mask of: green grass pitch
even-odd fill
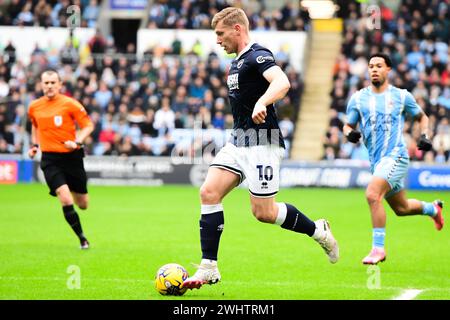
[[[336,265],[331,265],[321,248],[309,237],[284,230],[277,226],[260,223],[251,215],[248,192],[244,189],[236,189],[224,200],[225,214],[225,227],[219,252],[219,265],[223,280],[218,284],[188,291],[183,297],[165,297],[158,294],[154,288],[153,279],[158,268],[164,264],[174,262],[181,264],[191,273],[196,270],[190,263],[200,263],[200,250],[198,225],[199,213],[198,188],[177,186],[151,187],[90,187],[90,207],[86,212],[79,211],[85,233],[91,243],[91,250],[81,251],[76,238],[64,220],[58,201],[49,196],[45,185],[36,184],[0,185],[0,299],[178,299],[205,299],[212,300],[257,299],[287,300],[308,299],[393,299],[408,289],[423,290],[415,299],[450,299],[450,225],[446,225],[440,233],[436,231],[430,218],[421,216],[397,218],[388,208],[386,247],[388,255],[386,261],[375,268],[362,265],[361,260],[369,251],[371,244],[371,230],[370,217],[363,190],[309,189],[282,189],[276,200],[294,204],[312,219],[327,218],[340,245],[341,259]],[[450,206],[450,192],[410,192],[408,196],[429,201],[440,198]],[[79,275],[79,288],[73,288],[73,276]],[[443,213],[450,224],[449,208]]]

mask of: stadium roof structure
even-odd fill
[[[311,19],[329,19],[333,18],[337,8],[333,1],[329,0],[302,0],[301,3],[302,6],[307,8]]]

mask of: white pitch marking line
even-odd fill
[[[412,300],[415,298],[425,290],[413,289],[407,289],[403,291],[402,294],[394,298],[393,300]]]
[[[16,277],[12,276],[10,277],[6,277],[0,276],[0,282],[1,280],[22,281],[64,281],[68,280],[66,278],[56,277]],[[121,282],[140,283],[151,282],[152,280],[153,279],[146,280],[142,279],[110,278],[89,278],[85,277],[87,278],[82,278],[83,280],[92,281],[113,282]]]

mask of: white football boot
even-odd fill
[[[206,259],[202,259],[201,263],[198,268],[195,274],[184,281],[182,287],[185,288],[192,289],[196,288],[196,289],[200,288],[203,284],[214,284],[220,281],[221,277],[220,273],[217,266],[217,261],[213,260]]]
[[[334,264],[338,261],[339,257],[339,249],[338,244],[331,232],[330,225],[329,227],[329,222],[324,219],[320,219],[316,221],[315,220],[316,230],[312,237],[319,243],[324,250],[328,257],[330,262]]]

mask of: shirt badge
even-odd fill
[[[62,125],[63,121],[63,120],[62,116],[54,116],[54,122],[55,126],[60,127]]]

